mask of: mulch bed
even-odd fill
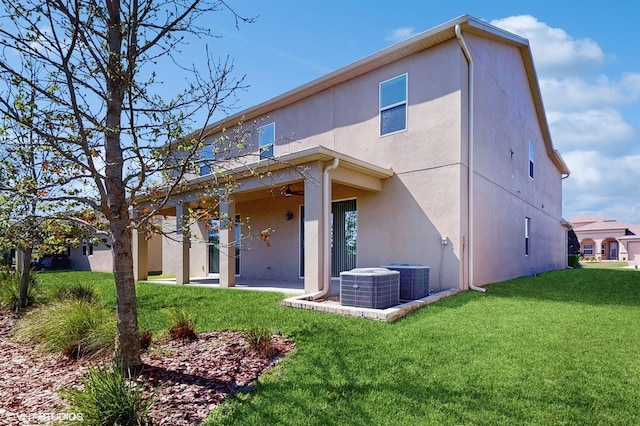
[[[210,332],[199,334],[197,340],[163,341],[154,343],[148,352],[141,354],[145,367],[137,380],[145,385],[148,393],[155,392],[151,415],[157,425],[194,425],[205,420],[209,412],[230,395],[248,389],[263,372],[281,360],[295,345],[280,335],[273,335],[273,351],[266,355],[251,349],[244,339],[244,334],[240,332]],[[90,365],[108,365],[110,360],[109,356],[96,359],[74,361],[64,357],[40,352],[36,346],[17,341],[10,336],[15,320],[10,313],[2,312],[0,316],[0,370],[2,377],[0,384],[0,425],[34,425],[47,424],[73,418],[73,413],[66,413],[65,401],[57,393],[63,387],[80,387],[82,378]]]

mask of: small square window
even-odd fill
[[[380,125],[380,135],[382,136],[407,129],[407,73],[399,76],[380,83],[379,91]]]

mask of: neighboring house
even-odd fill
[[[104,272],[113,272],[113,260],[112,251],[110,246],[102,242],[98,245],[94,245],[87,241],[83,241],[80,247],[76,247],[68,249],[68,255],[70,262],[70,269],[75,270],[86,270]]]
[[[113,272],[113,257],[110,244],[102,242],[97,245],[92,245],[89,241],[85,241],[80,245],[82,246],[68,249],[67,253],[70,263],[70,269],[74,270],[107,272]],[[149,252],[147,268],[148,271],[156,272],[162,270],[162,237],[155,235],[147,242]]]
[[[632,265],[640,265],[640,225],[635,225],[591,215],[573,217],[569,221],[580,243],[580,253],[586,259],[613,260],[628,261]]]
[[[256,162],[229,172],[239,185],[230,202],[221,202],[221,213],[242,219],[235,228],[192,226],[192,240],[163,241],[163,273],[176,273],[178,283],[187,283],[191,277],[219,276],[221,286],[234,286],[237,276],[246,281],[261,279],[296,282],[309,293],[325,289],[333,278],[334,293],[339,272],[358,267],[373,267],[399,262],[430,266],[430,289],[468,288],[567,266],[567,235],[561,219],[562,181],[570,172],[553,146],[528,41],[469,16],[462,16],[379,52],[211,126],[208,141],[215,141],[221,128],[243,119],[246,124],[256,120],[261,126],[251,144]],[[181,221],[186,206],[197,207],[202,188],[220,179],[203,166],[200,176],[193,176],[190,188],[174,198],[161,214],[174,217],[174,229]],[[137,279],[146,278],[147,247],[142,238],[135,247]],[[259,181],[245,172],[251,167],[271,172],[268,180]],[[249,235],[271,227],[269,246]],[[206,148],[201,155],[213,157],[213,150]],[[251,232],[244,221],[249,216]]]

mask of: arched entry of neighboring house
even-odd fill
[[[601,247],[601,255],[603,260],[617,260],[619,255],[619,244],[617,240],[613,238],[608,238],[603,241]]]
[[[590,239],[585,239],[580,242],[580,252],[584,258],[594,258],[596,254],[596,249],[594,240]]]

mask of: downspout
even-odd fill
[[[474,235],[474,151],[474,111],[473,107],[474,103],[474,67],[471,55],[469,50],[462,35],[460,24],[456,24],[455,29],[455,33],[462,50],[468,63],[468,103],[467,107],[468,119],[468,155],[469,157],[468,176],[468,240],[467,244],[468,250],[467,258],[468,260],[468,283],[469,289],[481,292],[486,292],[487,288],[478,287],[473,284],[474,268],[473,249]]]
[[[322,260],[323,264],[323,272],[322,277],[323,281],[323,285],[321,290],[310,297],[313,301],[324,297],[329,294],[331,289],[330,250],[330,246],[329,242],[331,237],[330,212],[331,208],[330,191],[331,193],[329,173],[339,166],[339,158],[334,158],[332,163],[324,168],[322,176],[323,182],[322,204],[323,214],[323,256]]]

